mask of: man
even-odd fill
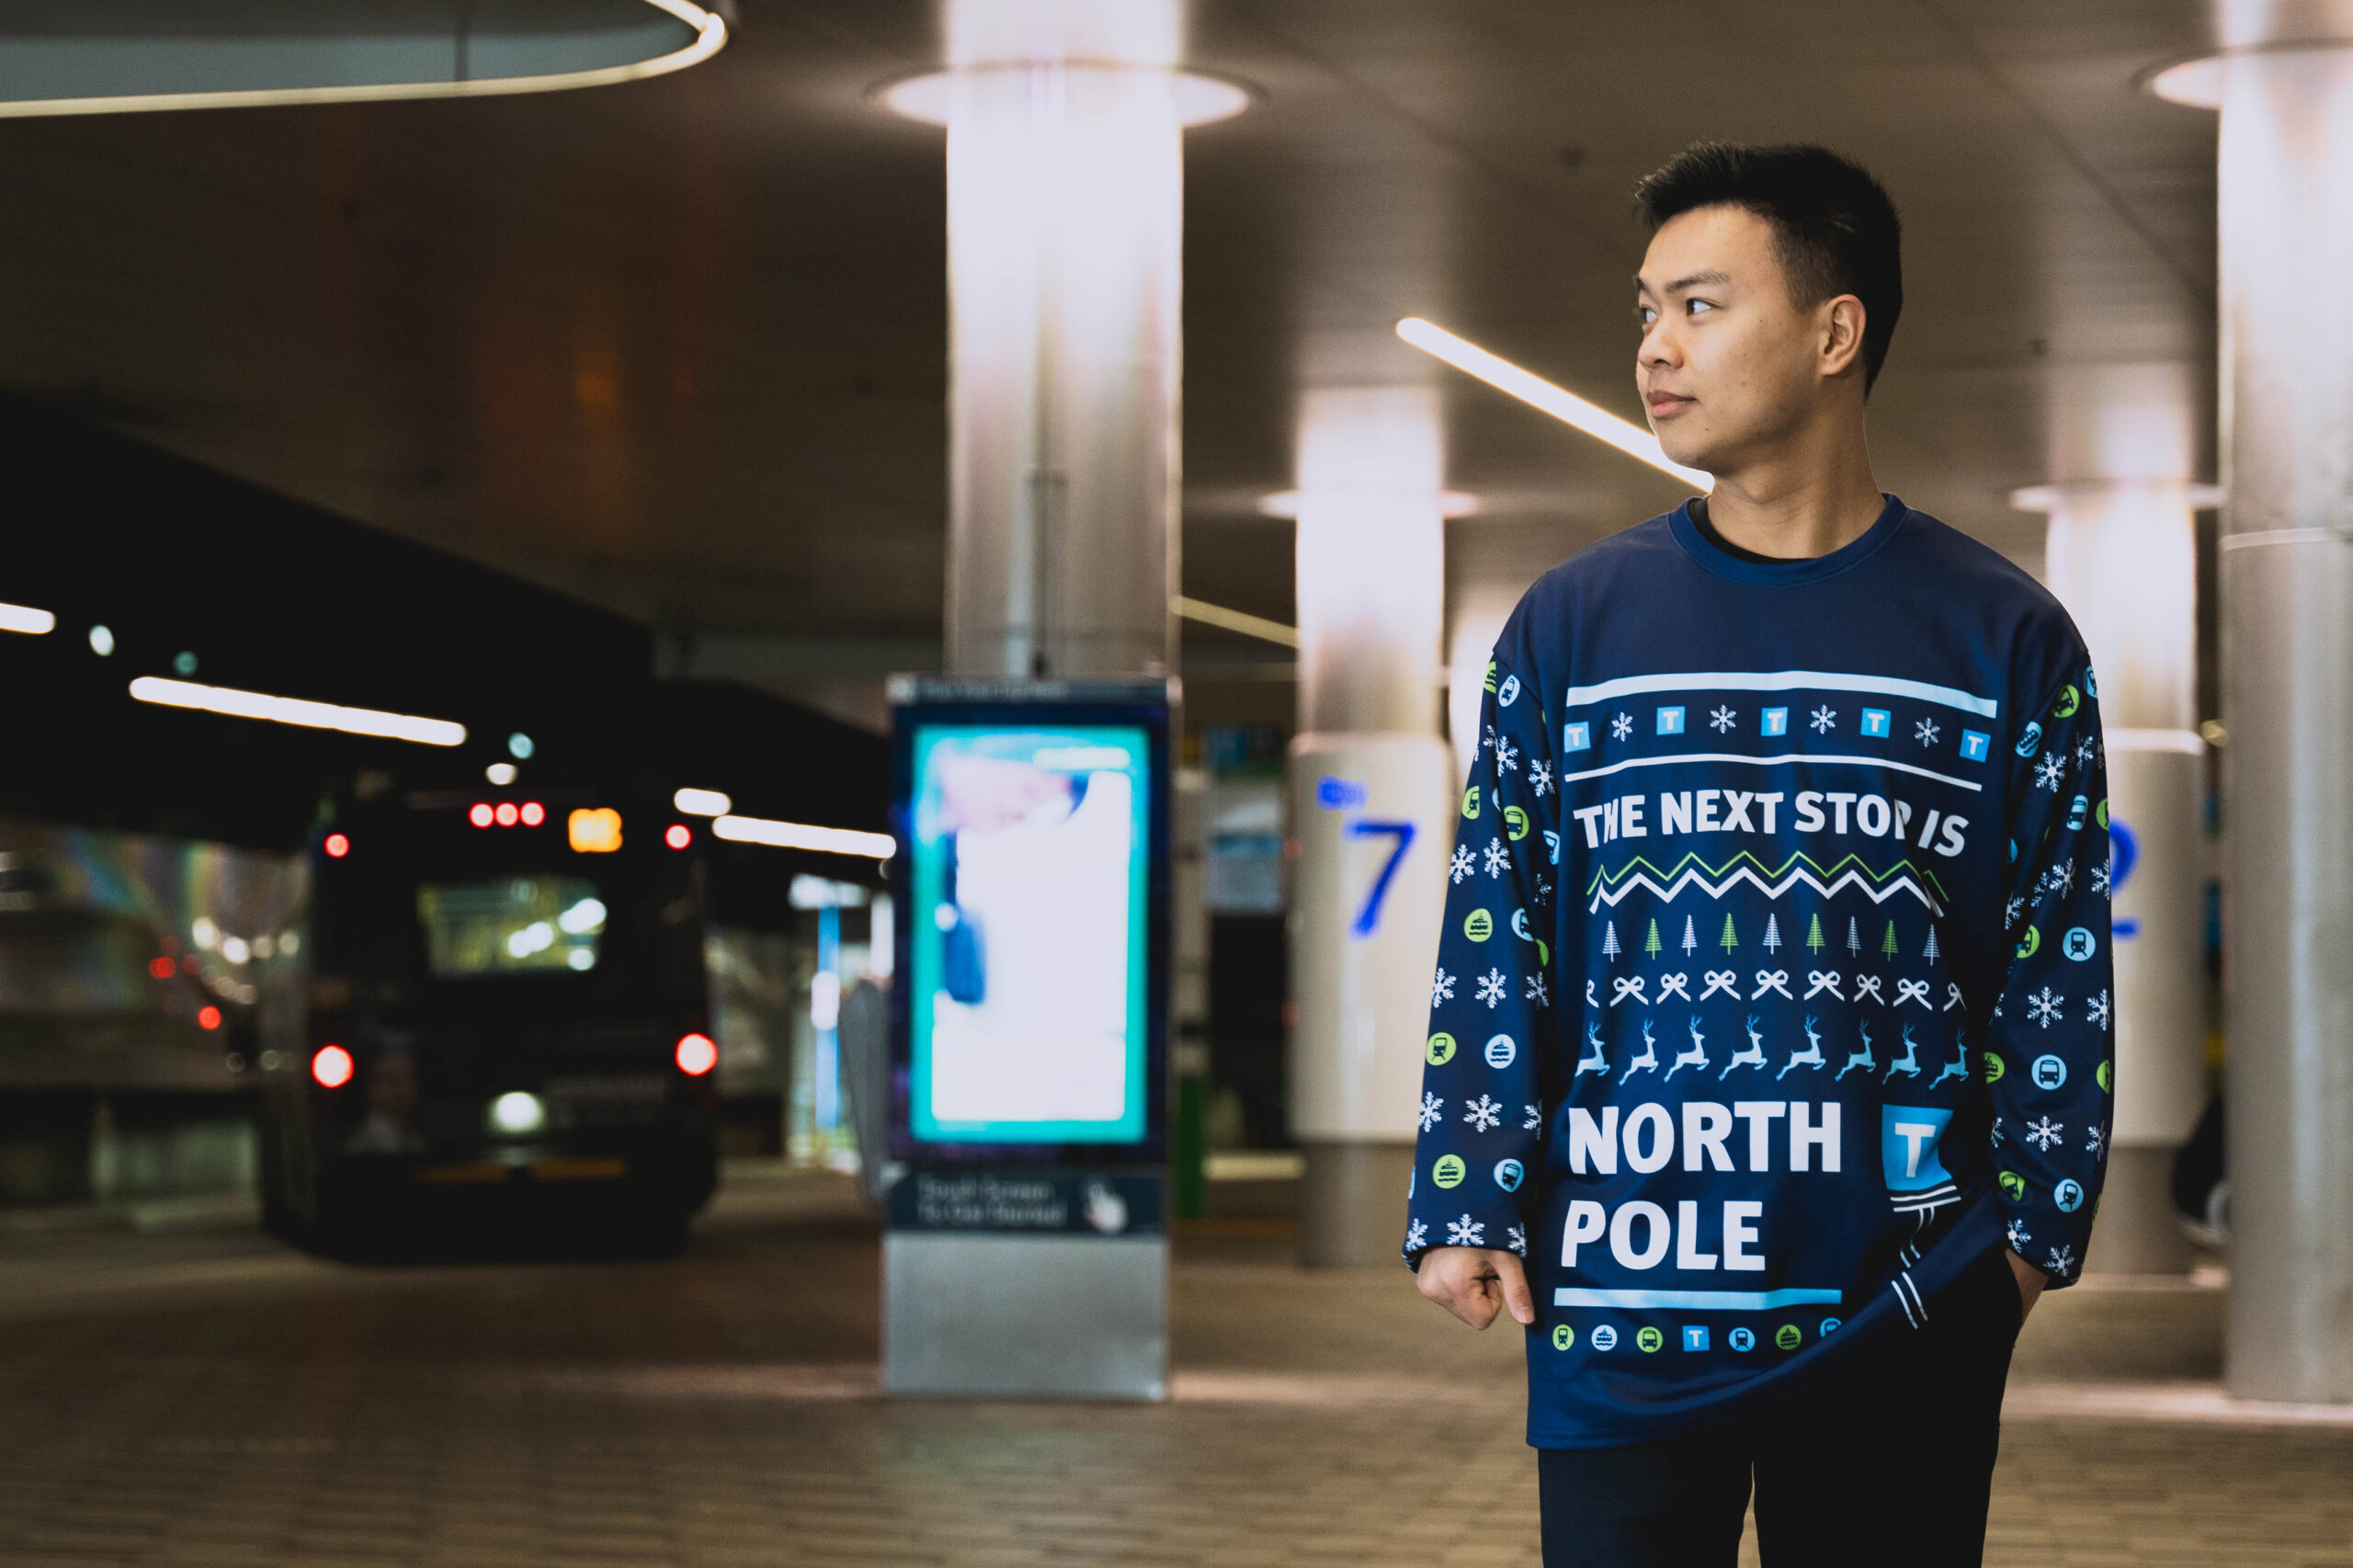
[[[1865,403],[1902,304],[1896,213],[1870,175],[1820,148],[1699,145],[1642,182],[1636,198],[1654,234],[1636,280],[1639,390],[1666,455],[1714,476],[1711,494],[1583,551],[1531,587],[1495,647],[1441,937],[1406,1252],[1424,1293],[1481,1329],[1504,1310],[1526,1328],[1546,1564],[1732,1564],[1751,1490],[1767,1563],[1978,1562],[2014,1336],[2040,1291],[2080,1274],[2103,1168],[2111,1098],[2107,814],[2095,679],[2077,632],[2052,597],[1997,554],[1878,490],[1865,442]]]

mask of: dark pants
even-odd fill
[[[1543,1565],[1549,1568],[1709,1568],[1734,1563],[1753,1476],[1761,1561],[1800,1568],[1894,1563],[1922,1568],[1981,1563],[2004,1388],[2022,1303],[2003,1249],[1995,1249],[1931,1300],[1924,1328],[1899,1323],[1785,1398],[1715,1427],[1652,1443],[1605,1450],[1539,1450]]]

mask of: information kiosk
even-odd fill
[[[906,1171],[888,1194],[884,1262],[883,1381],[890,1392],[1029,1394],[1160,1399],[1167,1388],[1166,1080],[1170,689],[1166,682],[1034,682],[904,678],[894,683],[897,968],[893,997],[892,1156]]]

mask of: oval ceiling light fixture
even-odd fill
[[[926,123],[945,126],[949,121],[954,84],[958,77],[992,73],[1057,70],[1068,74],[1118,74],[1149,72],[1173,75],[1178,122],[1188,130],[1233,118],[1250,108],[1259,95],[1246,85],[1223,76],[1118,61],[1044,60],[995,62],[890,78],[869,91],[870,99],[896,115]]]
[[[609,85],[669,74],[707,61],[729,41],[723,17],[691,0],[568,0],[533,7],[533,27],[503,31],[424,22],[432,16],[464,17],[467,9],[415,7],[420,27],[406,33],[385,26],[384,7],[351,5],[347,28],[339,29],[336,1],[237,0],[192,8],[181,0],[116,0],[104,8],[105,25],[82,33],[63,25],[36,36],[0,34],[0,119],[517,95]]]

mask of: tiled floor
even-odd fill
[[[831,1194],[776,1188],[731,1199],[681,1261],[367,1269],[316,1263],[246,1235],[43,1235],[0,1239],[0,1562],[8,1564],[907,1563],[1513,1564],[1535,1562],[1531,1458],[1519,1442],[1519,1356],[1513,1337],[1463,1332],[1415,1296],[1402,1270],[1307,1275],[1284,1265],[1280,1242],[1238,1233],[1187,1240],[1176,1276],[1177,1398],[1159,1407],[881,1400],[874,1392],[876,1251],[872,1228]],[[1990,1562],[2353,1565],[2353,1425],[2257,1425],[2166,1413],[2181,1381],[2217,1374],[2221,1293],[2081,1290],[2051,1299],[2028,1330],[1998,1479]]]

